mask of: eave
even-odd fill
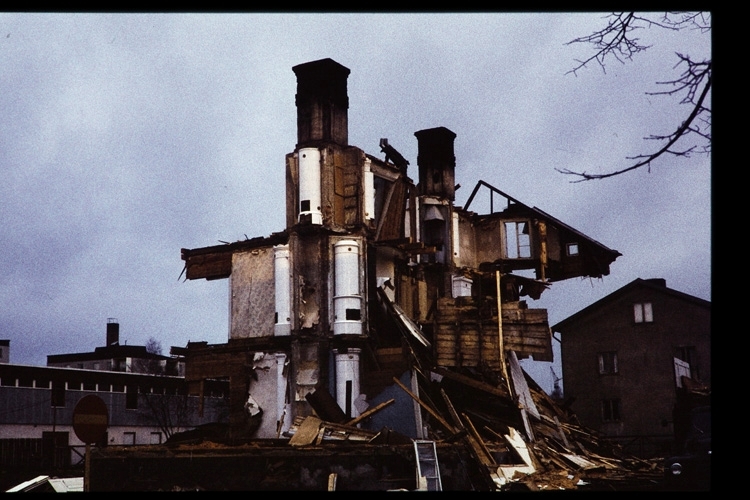
[[[181,257],[185,264],[183,271],[187,280],[200,279],[212,280],[228,278],[231,273],[232,256],[235,252],[251,250],[255,248],[286,244],[288,240],[288,234],[285,230],[266,237],[258,237],[220,245],[190,249],[181,248]]]

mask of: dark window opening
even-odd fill
[[[616,422],[621,420],[620,411],[620,401],[617,399],[606,399],[602,401],[602,420],[605,422]]]
[[[52,385],[51,400],[51,406],[56,407],[65,407],[65,381],[53,381]]]
[[[617,353],[613,351],[614,352],[602,352],[598,354],[598,358],[599,374],[603,375],[608,374],[615,374],[619,373]]]
[[[126,397],[126,409],[138,409],[138,390],[137,386],[127,386]]]
[[[346,309],[346,320],[359,321],[361,320],[361,313],[360,309]]]
[[[300,204],[300,211],[303,212],[309,212],[310,210],[310,200],[302,200]]]
[[[346,406],[345,411],[347,417],[351,418],[352,414],[352,380],[346,381],[346,385],[345,406]]]
[[[34,380],[31,378],[27,377],[23,376],[25,377],[19,377],[18,380],[18,387],[33,387]]]

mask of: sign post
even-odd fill
[[[94,395],[87,395],[78,401],[73,413],[73,429],[77,437],[86,444],[85,457],[84,492],[90,491],[90,459],[91,443],[95,443],[103,437],[108,427],[108,410],[106,405],[102,399]]]

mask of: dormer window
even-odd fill
[[[509,259],[531,258],[531,244],[529,226],[529,221],[507,221],[504,223],[505,233],[505,257]]]

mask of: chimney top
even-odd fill
[[[457,135],[452,131],[444,127],[436,127],[415,132],[414,134],[418,141],[418,155],[417,159],[419,174],[419,191],[421,195],[435,196],[451,200],[455,199],[455,168],[454,141]]]
[[[332,59],[326,58],[297,65],[292,68],[297,77],[297,92],[296,96],[298,135],[298,148],[313,145],[319,142],[333,142],[344,146],[348,145],[348,109],[347,80],[350,70]]]
[[[292,69],[298,77],[313,74],[317,74],[322,79],[326,77],[325,73],[328,72],[331,77],[334,73],[338,73],[342,76],[346,77],[350,74],[350,70],[344,66],[330,58],[324,58],[318,60],[312,61],[294,66]]]
[[[116,318],[107,318],[106,339],[106,346],[119,345],[119,324]]]

